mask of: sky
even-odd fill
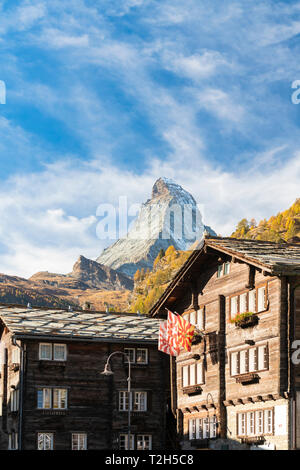
[[[161,176],[171,178],[191,192],[201,208],[204,222],[223,236],[230,235],[241,218],[261,220],[286,209],[299,197],[300,165],[300,106],[292,102],[292,83],[300,78],[300,1],[281,1],[151,0],[0,0],[0,80],[6,85],[6,103],[0,106],[0,272],[27,277],[38,271],[68,273],[80,254],[95,259],[111,241],[97,239],[97,207],[101,204],[117,205],[119,196],[127,196],[129,203],[140,203],[149,199],[154,181]]]

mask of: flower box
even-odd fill
[[[191,395],[200,394],[202,393],[202,388],[198,385],[194,385],[192,386],[188,386],[183,388],[183,394]]]
[[[237,314],[231,321],[231,323],[234,323],[236,327],[241,328],[245,328],[254,326],[258,323],[258,319],[257,315],[251,312],[246,312],[241,314]]]

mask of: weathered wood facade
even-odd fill
[[[193,343],[191,352],[181,351],[176,361],[176,379],[174,374],[173,386],[177,393],[177,404],[174,399],[173,411],[177,416],[177,427],[183,449],[196,448],[237,449],[256,448],[283,449],[300,448],[300,364],[300,355],[297,351],[300,347],[300,245],[278,245],[274,243],[209,237],[204,239],[179,271],[162,296],[150,312],[152,316],[165,317],[167,308],[180,314],[196,325],[200,333]]]
[[[27,450],[41,448],[61,450],[80,449],[118,449],[127,447],[128,417],[127,385],[128,367],[125,356],[117,354],[112,357],[110,365],[115,375],[109,376],[101,375],[108,357],[113,351],[121,351],[131,355],[131,377],[132,403],[131,422],[132,446],[136,449],[163,449],[166,445],[166,407],[169,397],[169,360],[157,348],[158,321],[137,315],[90,312],[67,312],[2,306],[0,310],[1,364],[0,391],[0,449],[16,448]]]

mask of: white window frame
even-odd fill
[[[15,412],[19,410],[19,389],[12,389],[10,395],[10,408],[11,412]]]
[[[262,286],[257,288],[257,313],[259,313],[265,310],[266,308],[266,296],[267,292],[266,285],[264,285]],[[262,292],[263,292],[263,297],[259,294]],[[262,305],[261,303],[262,300]]]
[[[136,364],[148,364],[148,348],[137,348],[136,350],[136,354],[135,358]],[[141,361],[138,360],[139,352],[141,352],[145,353],[145,360]]]
[[[152,450],[152,435],[148,434],[137,434],[136,439],[136,450]],[[139,447],[139,444],[141,441],[142,445],[140,449]],[[147,442],[148,439],[148,444]]]
[[[210,439],[216,438],[217,434],[217,419],[216,414],[212,416],[207,416],[203,418],[193,418],[188,420],[188,428],[189,440],[195,440],[195,439],[199,440],[211,438]]]
[[[145,412],[148,411],[148,392],[146,391],[131,391],[130,396],[130,407],[131,411]],[[128,411],[128,391],[121,390],[120,392],[119,390],[119,411]],[[142,405],[143,401],[142,400],[142,396],[144,396],[144,404],[142,408]]]
[[[53,349],[52,356],[54,361],[56,361],[60,362],[66,361],[67,355],[67,345],[62,343],[53,343]],[[64,354],[63,359],[59,358],[57,359],[55,356],[55,348],[58,347],[65,349],[64,350]]]
[[[87,450],[87,434],[85,433],[80,432],[76,433],[72,433],[72,450]]]
[[[133,409],[134,411],[145,412],[147,411],[147,392],[145,391],[135,391],[133,392],[134,396],[134,404]]]
[[[39,360],[52,360],[52,343],[39,343]],[[50,357],[44,358],[42,357],[41,352],[43,346],[49,346],[50,348]]]
[[[134,364],[136,359],[136,352],[135,348],[124,348],[124,352],[129,358],[130,364]],[[124,362],[127,363],[128,363],[127,357],[124,356]],[[131,355],[132,353],[132,357]]]
[[[68,390],[65,388],[57,388],[57,387],[52,389],[52,408],[55,409],[61,410],[69,408],[68,407]],[[62,406],[63,402],[62,392],[63,393],[65,394],[65,406]],[[55,406],[56,396],[57,393],[57,400],[58,406]]]
[[[232,351],[230,354],[231,368],[230,373],[232,377],[246,373],[251,372],[263,372],[269,370],[269,360],[270,362],[268,351],[269,345],[266,343],[261,345],[257,345],[253,347],[241,349],[237,351]],[[249,368],[243,369],[242,354],[245,358],[245,362],[247,359],[248,354],[248,359],[247,363],[248,367]],[[238,361],[239,363],[239,367],[237,367]]]
[[[53,450],[54,442],[54,434],[52,433],[43,432],[39,432],[37,436],[37,446],[38,450]],[[46,446],[46,439],[49,439],[50,441],[50,448],[45,448]],[[42,443],[42,447],[40,449],[40,439],[41,437],[43,441]]]
[[[205,383],[204,376],[204,370],[203,363],[202,361],[200,362],[195,362],[191,364],[183,365],[182,368],[182,386],[183,388],[191,386],[201,385]],[[194,380],[192,381],[191,379],[193,376]]]
[[[274,417],[274,409],[268,409],[258,409],[245,412],[238,413],[237,420],[237,437],[249,437],[259,435],[273,435],[274,433],[273,425]]]
[[[37,389],[37,408],[40,409],[52,409],[52,389],[48,387],[42,387]],[[46,394],[49,393],[50,401],[49,406],[45,407],[46,398]],[[42,392],[42,406],[39,406],[39,392]]]
[[[14,432],[13,432],[9,434],[8,439],[8,450],[18,450],[18,433]]]
[[[128,434],[122,433],[123,434],[119,434],[119,450],[128,450]],[[135,449],[134,440],[134,434],[130,434],[130,450],[134,450]]]

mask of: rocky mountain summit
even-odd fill
[[[161,249],[165,250],[172,244],[176,250],[186,250],[197,240],[201,239],[204,230],[215,235],[214,231],[203,224],[201,214],[192,195],[172,180],[167,178],[159,178],[153,186],[151,198],[142,205],[136,220],[125,238],[120,239],[104,250],[97,259],[97,263],[108,266],[132,278],[137,269],[152,269],[154,260]]]

